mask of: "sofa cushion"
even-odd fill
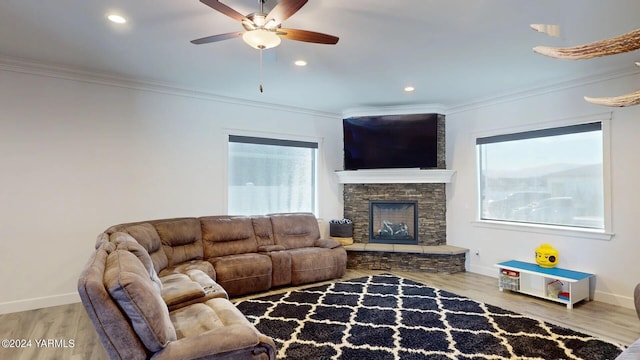
[[[171,311],[193,304],[203,302],[213,298],[221,298],[228,299],[228,295],[226,291],[206,274],[198,269],[189,270],[185,273],[177,273],[171,274],[161,277],[163,284],[163,288],[161,293],[163,299]]]
[[[196,304],[171,312],[171,317],[178,334],[178,341],[173,342],[160,353],[155,354],[153,358],[158,360],[195,358],[202,359],[275,359],[275,345],[272,339],[265,336],[257,331],[234,305],[224,299],[213,299],[204,303]]]
[[[212,308],[202,303],[198,303],[171,312],[170,317],[175,328],[178,339],[196,335],[213,329],[222,327],[223,325],[216,313]]]
[[[168,266],[168,259],[164,251],[160,237],[153,225],[145,223],[128,226],[122,230],[129,234],[146,249],[153,262],[156,272],[159,272]]]
[[[100,246],[109,241],[109,235],[106,233],[102,233],[97,236],[95,244],[95,249],[98,249]]]
[[[154,267],[152,260],[146,250],[129,234],[121,232],[117,232],[110,235],[110,241],[115,244],[117,249],[126,250],[134,254],[142,263],[149,274],[150,278],[158,288],[160,291],[162,288],[162,284]]]
[[[168,265],[171,266],[192,260],[199,260],[203,259],[203,248],[200,222],[194,218],[184,218],[180,219],[170,219],[153,222],[162,242],[163,248],[168,259]]]
[[[163,286],[161,293],[161,295],[166,305],[170,307],[175,305],[195,299],[204,297],[205,293],[204,289],[201,285],[184,274],[171,274],[161,278]]]
[[[232,255],[258,252],[258,245],[255,237],[251,218],[243,216],[213,216],[200,218],[204,248],[204,255],[205,259],[220,257],[228,255]]]
[[[202,286],[205,290],[213,288],[218,284],[205,273],[200,270],[193,269],[188,271],[187,269],[186,274],[191,280],[196,282]]]
[[[272,263],[270,257],[266,255],[254,253],[249,253],[245,254],[233,255],[210,259],[216,270],[217,278],[217,282],[227,291],[230,296],[235,296],[267,290],[271,287],[272,271]]]
[[[149,278],[147,270],[134,254],[125,250],[114,250],[107,258],[104,280],[105,286],[111,296],[128,317],[134,330],[145,346],[149,351],[156,352],[162,349],[170,342],[177,339],[174,327],[170,319],[167,307],[161,297],[158,289]]]
[[[170,316],[175,327],[178,339],[189,336],[193,336],[212,329],[234,325],[246,325],[251,329],[251,325],[241,312],[229,301],[222,299],[213,299],[204,303],[196,304],[171,312]],[[257,332],[253,329],[256,336],[254,345],[258,344]],[[250,346],[250,344],[243,344],[241,347]]]
[[[310,213],[290,213],[288,214],[274,214],[270,215],[273,229],[275,243],[283,246],[287,249],[292,249],[306,247],[313,247],[315,243],[320,237],[318,222],[314,215]]]
[[[211,279],[216,280],[216,275],[215,270],[210,262],[203,260],[191,260],[186,262],[168,267],[163,270],[158,274],[161,276],[172,274],[187,274],[191,270],[199,270],[203,272],[208,275]]]
[[[262,246],[271,246],[275,244],[273,234],[273,230],[270,217],[268,216],[252,216],[251,219],[254,232],[259,247]]]

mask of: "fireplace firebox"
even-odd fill
[[[405,244],[418,245],[418,224],[417,201],[409,201],[403,200],[399,201],[381,200],[370,200],[369,223],[369,243],[376,243],[399,244]]]

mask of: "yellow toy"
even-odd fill
[[[543,244],[539,246],[541,247],[536,248],[535,252],[536,256],[536,261],[539,266],[546,268],[552,268],[556,266],[559,260],[558,251],[549,244]]]

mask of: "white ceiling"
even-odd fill
[[[17,59],[209,93],[213,95],[334,113],[356,108],[437,104],[453,107],[517,92],[614,73],[635,71],[634,62],[640,60],[637,52],[588,60],[572,61],[546,58],[531,51],[535,45],[572,46],[621,34],[640,27],[640,0],[311,0],[282,26],[328,33],[341,37],[337,45],[323,45],[284,40],[280,46],[265,52],[263,70],[264,93],[259,93],[259,52],[245,44],[240,38],[203,45],[192,45],[189,40],[216,34],[242,30],[241,25],[196,0],[0,0],[0,60]],[[246,15],[259,9],[259,0],[223,0],[225,4]],[[560,24],[561,36],[556,38],[529,29],[531,23]],[[106,13],[117,11],[130,20],[123,27],[105,21]],[[294,67],[293,60],[305,58],[309,64],[306,68]],[[402,90],[405,85],[415,86],[416,92],[406,94]],[[595,96],[611,96],[620,94],[584,94]]]

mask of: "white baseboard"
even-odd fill
[[[594,294],[594,298],[593,300],[622,307],[631,309],[635,309],[635,306],[633,297],[598,291],[596,285],[596,290]],[[498,273],[497,268],[492,266],[488,267],[475,265],[470,265],[467,271],[469,272],[483,275],[498,278]],[[497,289],[497,282],[496,284],[496,291]]]
[[[594,300],[602,302],[635,310],[635,306],[633,297],[625,296],[597,291],[597,288],[594,295]]]
[[[479,274],[496,278],[497,280],[498,276],[498,268],[492,266],[488,267],[475,265],[472,264],[467,271],[473,273]]]
[[[27,299],[0,303],[0,314],[4,314],[17,312],[49,307],[68,304],[80,302],[80,298],[78,292],[51,296]]]

